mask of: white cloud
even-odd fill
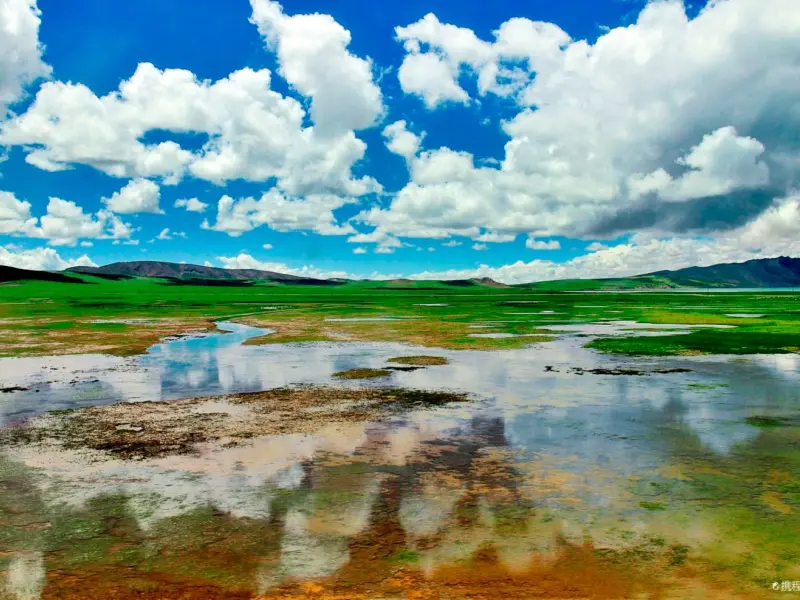
[[[472,245],[472,249],[476,251],[484,251],[488,249],[488,245],[481,243],[476,243]]]
[[[46,270],[57,271],[76,266],[97,266],[88,256],[83,255],[75,259],[65,259],[60,256],[57,251],[51,248],[39,248],[24,250],[13,249],[8,246],[4,247],[0,246],[0,264],[28,270]]]
[[[171,240],[172,236],[169,228],[164,228],[158,235],[156,239],[161,240]]]
[[[151,213],[164,214],[159,205],[160,199],[160,188],[156,183],[145,179],[134,179],[109,198],[104,198],[103,201],[111,212],[122,214]]]
[[[462,245],[462,242],[460,242],[456,240],[451,240],[442,244],[443,247],[454,248],[454,247],[458,247]]]
[[[797,256],[800,252],[800,195],[778,200],[775,205],[753,222],[716,238],[679,237],[661,238],[638,234],[627,243],[609,247],[597,244],[592,252],[563,263],[544,260],[522,261],[497,267],[483,265],[475,269],[459,269],[436,272],[426,272],[409,276],[424,279],[450,279],[488,277],[508,284],[561,279],[623,277],[665,270],[673,270],[697,265],[708,266],[725,262],[734,262],[781,256]]]
[[[607,249],[609,246],[605,244],[597,242],[593,242],[586,247],[587,252],[596,252],[598,251]]]
[[[38,237],[37,224],[37,220],[33,218],[30,211],[31,207],[30,202],[18,200],[12,192],[0,191],[0,234],[33,237]]]
[[[766,186],[769,182],[769,169],[765,163],[758,161],[766,149],[757,139],[740,137],[733,127],[724,127],[704,137],[700,144],[694,147],[688,155],[677,160],[677,164],[686,167],[687,171],[676,178],[671,177],[663,168],[645,176],[633,176],[628,179],[632,194],[637,197],[647,193],[656,192],[662,200],[679,202],[698,198],[724,195],[739,189],[758,188]]]
[[[27,231],[23,234],[28,237],[48,239],[51,245],[75,246],[80,239],[103,239],[120,240],[129,238],[135,230],[127,223],[123,221],[116,215],[107,210],[101,210],[93,214],[87,213],[74,202],[51,196],[48,203],[46,212],[39,220],[40,226],[32,230]]]
[[[234,238],[265,224],[277,232],[308,230],[324,235],[343,235],[355,232],[349,224],[339,225],[332,212],[355,199],[330,195],[310,195],[302,199],[290,199],[274,189],[266,193],[259,200],[249,197],[236,200],[226,195],[219,199],[215,224],[204,221],[202,228],[224,232]]]
[[[276,178],[279,186],[290,194],[326,193],[358,196],[381,188],[369,177],[353,179],[350,170],[363,156],[367,146],[349,130],[336,135],[320,136],[314,127],[304,127],[305,112],[300,102],[271,90],[271,71],[245,68],[215,82],[198,80],[192,72],[179,69],[160,70],[148,63],[141,63],[131,78],[121,82],[119,89],[99,98],[83,84],[47,82],[40,89],[33,104],[23,114],[0,126],[0,144],[24,147],[27,162],[47,171],[59,171],[83,163],[115,177],[164,177],[164,183],[175,183],[187,174],[219,184],[235,179],[265,181]],[[171,140],[156,144],[146,144],[141,141],[149,131],[204,134],[208,139],[201,151],[193,153]]]
[[[367,250],[363,247],[357,247],[353,249],[353,253],[357,255],[362,255],[367,253]]]
[[[44,215],[39,220],[31,214],[30,202],[18,200],[13,193],[0,191],[0,234],[22,237],[48,239],[51,245],[63,245],[74,246],[82,239],[110,239],[117,240],[130,238],[134,230],[130,225],[108,210],[101,210],[94,214],[87,213],[79,206],[73,202],[54,197],[50,198]]]
[[[469,96],[459,82],[465,72],[477,76],[478,91],[482,95],[490,93],[507,96],[520,92],[531,79],[531,72],[549,67],[558,62],[559,55],[571,40],[569,36],[556,25],[519,18],[510,19],[494,32],[495,40],[490,43],[479,39],[472,30],[440,22],[434,14],[428,14],[420,20],[406,27],[396,27],[396,38],[402,42],[407,53],[399,72],[400,83],[404,92],[420,96],[431,109],[446,101],[469,102]]]
[[[43,48],[39,41],[40,13],[36,0],[0,0],[0,121],[4,117],[8,108],[23,98],[25,88],[38,79],[50,77],[51,69],[42,59]]]
[[[401,120],[393,123],[384,128],[383,135],[386,141],[386,146],[390,151],[403,157],[410,161],[416,155],[419,150],[423,136],[418,136],[407,129],[407,124],[405,120]]]
[[[529,236],[526,241],[526,247],[533,250],[559,250],[561,247],[559,240],[551,240],[547,241],[541,240],[537,240],[533,237]]]
[[[476,240],[474,241],[492,243],[506,243],[514,241],[516,238],[516,234],[504,234],[491,231],[487,231],[472,239]]]
[[[273,249],[273,245],[268,243],[266,243],[262,245],[262,248],[265,250],[271,250]]]
[[[196,198],[190,198],[188,199],[179,199],[175,201],[174,206],[176,208],[184,208],[187,212],[204,213],[209,204],[203,202]]]
[[[440,104],[450,101],[460,103],[466,103],[470,97],[456,82],[451,68],[439,57],[430,53],[408,55],[404,60],[398,72],[399,80],[404,93],[420,95],[430,109]]]
[[[348,243],[365,244],[376,244],[375,253],[392,254],[395,249],[405,246],[400,240],[393,236],[384,234],[380,229],[369,233],[356,233],[347,239]]]
[[[240,253],[239,255],[231,257],[220,256],[218,259],[222,264],[224,268],[237,269],[253,269],[276,272],[304,277],[324,279],[337,278],[358,278],[355,276],[342,271],[327,271],[316,267],[312,265],[308,265],[297,268],[291,267],[283,263],[271,262],[263,262],[256,259],[250,255],[245,253]]]
[[[267,0],[250,0],[253,11],[251,19],[264,37],[268,48],[276,50],[282,76],[303,95],[311,99],[311,117],[322,135],[340,135],[348,131],[366,128],[374,124],[383,111],[381,91],[373,81],[371,61],[356,56],[347,50],[352,37],[349,32],[327,14],[286,15],[278,2]]]
[[[445,147],[420,153],[410,161],[411,181],[395,195],[389,208],[364,211],[358,220],[381,230],[382,235],[448,237],[484,227],[501,234],[528,233],[541,238],[559,235],[586,237],[643,230],[720,232],[742,221],[738,207],[726,207],[725,196],[734,193],[787,193],[793,182],[800,180],[800,138],[785,133],[800,130],[800,17],[793,0],[727,0],[708,3],[696,18],[690,20],[679,0],[648,3],[634,24],[609,30],[594,43],[575,41],[554,25],[514,18],[498,27],[493,43],[480,40],[470,31],[440,23],[433,15],[397,32],[411,61],[429,55],[445,65],[453,78],[443,83],[437,78],[431,85],[457,85],[466,77],[476,77],[478,93],[513,96],[521,111],[501,126],[508,139],[502,161],[496,168],[483,161],[478,167],[472,155]],[[416,89],[431,104],[437,104],[436,90]],[[693,209],[694,202],[719,195],[705,210]],[[751,218],[761,208],[749,206]],[[676,218],[659,219],[665,213]]]

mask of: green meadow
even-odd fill
[[[647,356],[710,354],[788,353],[800,351],[800,294],[787,291],[593,291],[545,290],[527,287],[501,287],[472,283],[455,285],[444,282],[353,282],[327,286],[267,284],[241,285],[186,285],[165,280],[138,278],[114,281],[81,275],[82,284],[28,281],[0,285],[1,356],[60,354],[91,350],[123,355],[140,353],[163,337],[213,328],[216,320],[232,320],[271,328],[275,332],[251,343],[275,343],[342,340],[396,341],[454,349],[493,349],[518,348],[552,339],[562,325],[581,336],[574,326],[622,321],[638,323],[636,331],[626,324],[617,325],[615,336],[600,335],[587,343],[600,352]]]

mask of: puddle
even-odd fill
[[[409,371],[393,371],[390,378],[334,384],[347,390],[401,388],[469,393],[474,401],[392,413],[379,419],[359,418],[361,404],[347,400],[334,408],[352,415],[347,420],[323,419],[303,430],[232,439],[226,429],[197,440],[192,452],[129,460],[98,451],[89,458],[80,448],[3,447],[0,459],[0,587],[16,598],[67,598],[79,584],[94,598],[134,598],[157,588],[160,598],[330,597],[349,598],[398,598],[411,589],[428,590],[432,599],[462,588],[465,597],[525,597],[534,587],[550,597],[592,596],[601,582],[610,597],[646,596],[670,591],[678,559],[701,575],[712,565],[715,579],[758,590],[764,572],[772,579],[790,579],[797,562],[796,539],[774,533],[798,531],[798,507],[791,494],[800,463],[794,448],[797,428],[753,425],[786,422],[797,415],[800,355],[637,359],[597,354],[583,347],[587,339],[568,336],[528,348],[498,352],[436,350],[449,364]],[[53,409],[207,396],[215,399],[190,405],[185,415],[201,425],[222,414],[227,422],[252,423],[252,409],[224,396],[305,384],[332,385],[331,374],[352,369],[381,369],[393,357],[431,354],[431,350],[402,344],[340,343],[245,346],[241,342],[269,331],[221,322],[222,333],[161,343],[141,357],[76,356],[0,359],[3,387],[28,388],[0,395],[0,419],[7,424]],[[595,335],[674,334],[670,325],[617,321],[599,324],[550,326],[550,330]],[[129,417],[116,423],[119,433],[134,440],[147,427]],[[753,561],[731,571],[730,547]],[[260,417],[280,429],[280,409]],[[687,597],[676,587],[672,597]],[[760,548],[757,555],[739,548]]]
[[[507,333],[496,332],[498,333],[475,333],[469,334],[469,337],[477,338],[496,339],[523,337],[519,334],[515,334]]]
[[[617,336],[634,335],[639,337],[675,335],[690,334],[692,329],[704,328],[727,329],[736,327],[731,325],[689,324],[664,324],[642,323],[634,321],[608,321],[599,323],[573,324],[539,326],[539,329],[551,331],[563,332],[594,336]]]
[[[734,313],[730,314],[726,314],[725,316],[729,317],[738,318],[760,318],[766,316],[765,314],[759,314],[739,313]]]
[[[159,324],[159,321],[150,319],[99,319],[89,321],[89,323],[96,324],[116,324],[139,325],[155,325]]]

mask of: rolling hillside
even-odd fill
[[[739,263],[726,263],[703,267],[692,267],[671,271],[666,270],[625,278],[587,279],[562,280],[524,284],[520,287],[529,287],[543,291],[622,290],[643,289],[710,288],[800,288],[800,259],[784,257],[765,259],[757,259]]]
[[[99,276],[117,276],[161,278],[182,281],[242,281],[264,280],[283,283],[313,285],[341,285],[341,280],[329,280],[301,277],[282,273],[252,269],[228,269],[188,264],[154,261],[135,261],[114,263],[100,267],[73,267],[67,271]]]
[[[80,275],[88,275],[104,279],[117,280],[137,277],[165,279],[175,285],[215,285],[246,286],[261,282],[295,285],[316,285],[331,286],[361,283],[396,289],[416,289],[433,286],[452,287],[507,287],[488,278],[464,280],[430,281],[404,279],[372,282],[367,281],[357,282],[340,279],[325,280],[252,269],[230,269],[156,261],[117,262],[101,267],[73,267],[61,273],[25,270],[0,265],[0,282],[28,280],[41,280],[57,282],[82,283]],[[693,267],[672,271],[661,271],[625,278],[587,279],[561,280],[520,284],[513,287],[549,292],[566,291],[670,289],[681,288],[800,288],[800,258],[779,257],[701,267]]]

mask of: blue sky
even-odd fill
[[[490,276],[510,282],[561,277],[609,276],[797,252],[800,103],[800,22],[790,0],[723,0],[713,3],[610,1],[544,2],[411,1],[402,3],[242,0],[221,3],[206,1],[0,0],[0,111],[0,262],[36,269],[130,260],[164,260],[351,276]],[[192,198],[193,212],[174,203]]]

